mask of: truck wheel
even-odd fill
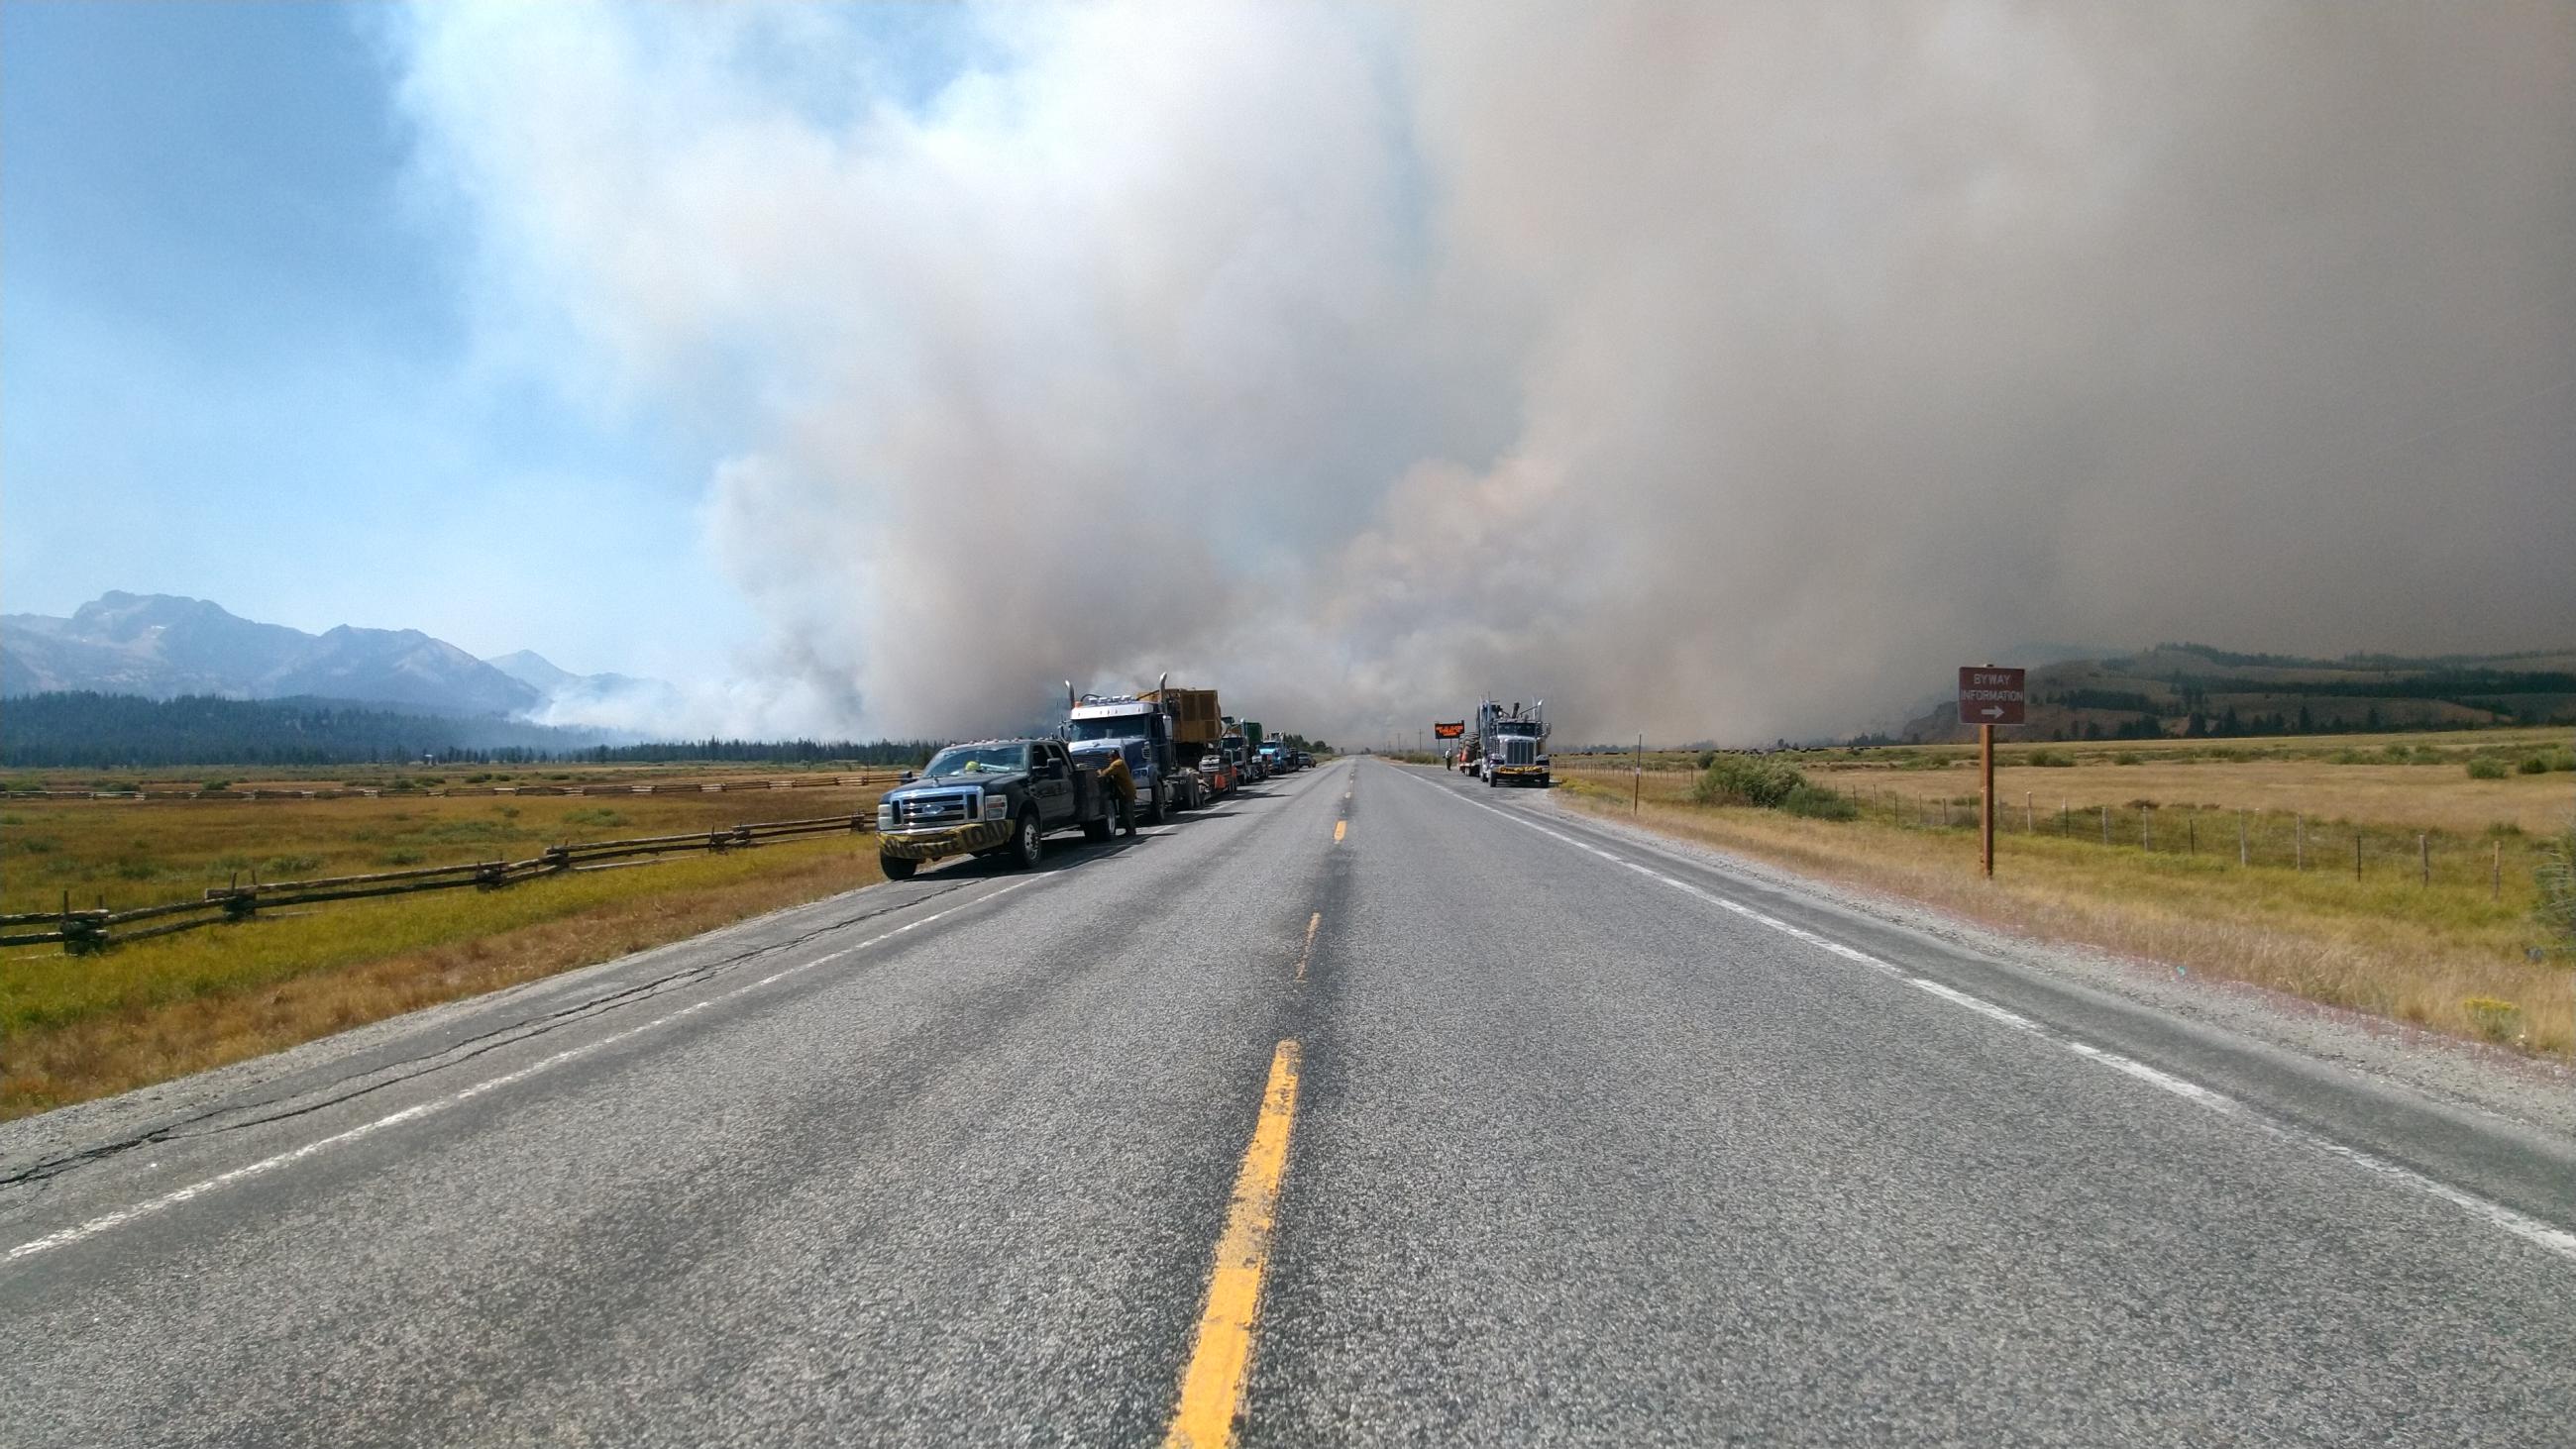
[[[1156,825],[1163,824],[1169,809],[1166,804],[1167,785],[1158,779],[1151,794],[1150,802],[1145,812],[1146,823]],[[1133,820],[1129,823],[1129,832],[1133,833]]]
[[[1043,845],[1037,817],[1033,810],[1026,810],[1020,815],[1011,849],[1014,864],[1023,869],[1031,869],[1038,865],[1043,855]]]
[[[1489,788],[1495,788],[1499,786],[1500,782],[1499,778],[1494,776],[1488,775],[1485,781]]]
[[[913,877],[919,869],[919,862],[909,859],[880,855],[880,869],[887,879],[895,881],[907,880]]]

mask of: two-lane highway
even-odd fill
[[[1233,1432],[1244,1442],[2565,1443],[2576,1428],[2576,1203],[2567,1145],[2454,1114],[1927,943],[1456,780],[1371,761],[1292,775],[1129,843],[1061,848],[1032,876],[958,865],[402,1024],[349,1051],[139,1131],[31,1149],[38,1123],[0,1133],[0,1340],[7,1443],[707,1442],[1134,1443]]]

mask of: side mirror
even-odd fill
[[[900,772],[898,782],[905,784],[914,782],[917,778],[916,771],[906,768]]]

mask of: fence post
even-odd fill
[[[2363,849],[2361,829],[2356,825],[2353,836],[2354,854],[2354,874],[2357,882],[2362,879]]]
[[[2429,888],[2429,846],[2427,834],[2419,833],[2420,886]]]
[[[2240,869],[2249,865],[2249,850],[2246,815],[2244,809],[2240,807],[2239,811],[2240,861]]]
[[[2141,844],[2142,852],[2151,852],[2152,847],[2151,834],[2152,807],[2141,806],[2140,810],[2141,822]]]
[[[2301,814],[2296,817],[2295,832],[2295,841],[2294,870],[2304,872],[2304,816]]]
[[[2102,843],[2107,847],[2111,842],[2109,812],[2108,805],[2104,804],[2100,809]]]
[[[2493,844],[2493,858],[2491,884],[2491,899],[2500,901],[2501,879],[2501,840],[2496,840]]]
[[[2026,792],[2025,799],[2025,834],[2035,834],[2033,792]]]
[[[2196,817],[2186,812],[2187,855],[2196,855]]]

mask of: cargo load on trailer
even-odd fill
[[[1211,798],[1229,788],[1230,774],[1210,769],[1210,756],[1221,756],[1221,744],[1225,726],[1216,690],[1172,687],[1165,683],[1139,697],[1146,701],[1164,705],[1171,721],[1176,753],[1182,764],[1199,771],[1201,799]]]

